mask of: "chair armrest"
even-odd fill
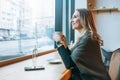
[[[61,80],[69,80],[69,79],[71,75],[71,69],[66,69],[62,74],[62,75],[60,79]]]

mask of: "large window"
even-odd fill
[[[0,61],[7,60],[13,58],[14,58],[22,56],[32,54],[33,49],[37,48],[38,53],[39,52],[52,49],[54,48],[54,43],[52,39],[52,32],[53,34],[55,27],[54,29],[55,19],[55,0],[0,0]]]

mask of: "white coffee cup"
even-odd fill
[[[53,35],[53,40],[57,42],[61,40],[61,36],[63,35],[62,32],[54,32]]]

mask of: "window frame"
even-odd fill
[[[55,0],[55,31],[59,31],[63,32],[66,36],[68,44],[71,42],[69,41],[74,41],[74,32],[71,27],[70,22],[70,20],[75,8],[75,1],[73,0]],[[0,61],[0,67],[3,66],[7,65],[21,61],[32,58],[32,54],[28,55],[20,57],[10,59],[6,60]],[[50,54],[49,53],[57,51],[56,49],[51,49],[53,50],[50,50],[38,53],[37,56],[41,56],[46,54]],[[66,22],[63,22],[64,21]],[[69,27],[66,27],[67,26]]]

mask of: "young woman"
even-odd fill
[[[79,37],[77,41],[76,41],[74,46],[70,49],[68,47],[65,36],[63,34],[60,39],[60,43],[56,45],[59,47],[57,49],[67,69],[71,69],[72,73],[70,79],[68,80],[111,80],[105,67],[102,61],[100,47],[103,43],[103,42],[100,38],[99,34],[97,32],[93,19],[92,14],[89,10],[85,9],[76,9],[76,10],[73,15],[71,20],[72,26],[73,29],[78,31],[79,33]]]

